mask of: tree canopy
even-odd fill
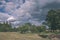
[[[51,30],[55,30],[59,29],[60,31],[60,10],[51,10],[47,12],[49,13],[48,14],[46,20],[46,21]]]

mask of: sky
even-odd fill
[[[55,9],[60,8],[60,0],[0,0],[0,21],[8,21],[12,23],[13,25],[17,25],[20,24],[18,25],[23,24],[28,22],[36,25],[42,25],[42,21],[43,23],[45,19],[48,11],[51,9]]]

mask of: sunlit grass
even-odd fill
[[[42,38],[39,36],[37,35],[39,34],[21,34],[17,32],[0,32],[0,40],[50,40],[47,38]]]

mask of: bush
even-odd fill
[[[39,35],[41,34],[37,35],[43,38],[47,38],[49,36],[47,35]]]

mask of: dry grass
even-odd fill
[[[42,38],[40,37],[36,34],[21,34],[17,32],[0,32],[0,40],[50,40],[46,38]]]

